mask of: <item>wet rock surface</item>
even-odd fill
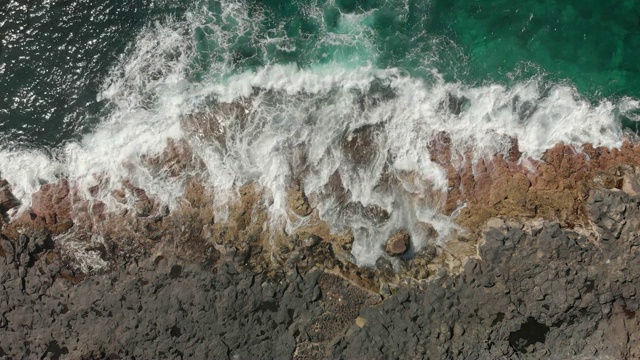
[[[511,147],[506,153],[489,158],[484,158],[472,163],[472,153],[456,153],[451,147],[451,141],[446,134],[442,134],[430,146],[431,159],[447,169],[448,184],[449,188],[444,208],[444,212],[453,213],[459,211],[456,222],[471,231],[479,230],[488,219],[494,217],[517,218],[533,218],[538,217],[557,220],[564,225],[583,222],[585,217],[583,204],[592,188],[620,189],[624,186],[629,192],[638,187],[632,179],[636,179],[636,168],[640,161],[640,147],[629,142],[625,142],[620,149],[596,148],[588,144],[578,148],[562,144],[558,144],[545,152],[540,160],[521,159],[516,140],[511,139]],[[467,160],[456,162],[455,158]]]
[[[290,219],[302,222],[294,229],[270,230],[265,200],[256,184],[241,185],[223,217],[214,209],[215,196],[197,176],[187,180],[181,205],[171,211],[145,190],[125,180],[107,195],[123,207],[109,208],[101,195],[101,178],[87,196],[65,179],[43,186],[33,197],[31,207],[11,217],[9,213],[20,205],[7,182],[0,181],[0,358],[305,358],[515,358],[598,358],[627,359],[640,358],[639,290],[640,282],[640,177],[637,170],[640,148],[626,143],[619,151],[585,146],[582,152],[558,144],[539,161],[520,162],[516,142],[507,154],[454,167],[445,135],[432,149],[433,158],[446,168],[450,186],[443,207],[444,213],[456,213],[460,231],[441,236],[432,224],[419,223],[411,239],[406,231],[394,233],[374,268],[358,268],[351,254],[354,238],[349,230],[334,234],[318,214],[300,181],[294,179],[286,198]],[[186,142],[170,141],[165,152],[145,159],[148,169],[178,180],[185,171],[203,173],[202,163]],[[383,224],[392,216],[385,209],[349,202],[345,208]],[[356,150],[350,160],[368,162],[355,157],[375,138],[357,131],[345,144]],[[420,249],[413,249],[412,241],[425,243]],[[213,128],[207,136],[219,136],[221,132]]]
[[[385,249],[386,253],[392,256],[402,255],[406,253],[409,249],[410,243],[410,234],[406,231],[401,230],[393,233],[387,242]]]

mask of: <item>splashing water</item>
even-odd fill
[[[285,5],[239,1],[201,2],[181,19],[171,18],[143,29],[130,52],[108,75],[98,100],[109,103],[110,112],[89,135],[49,151],[19,150],[6,143],[0,158],[1,175],[13,185],[14,193],[27,205],[40,184],[66,177],[76,181],[83,190],[97,184],[100,174],[108,174],[100,194],[109,202],[107,194],[125,179],[174,208],[182,194],[187,173],[177,178],[151,172],[142,163],[143,156],[161,153],[169,138],[186,140],[206,165],[209,185],[219,194],[231,195],[239,186],[251,182],[259,184],[269,198],[272,222],[286,222],[290,228],[299,225],[286,217],[287,188],[295,179],[301,182],[307,194],[316,200],[319,214],[336,231],[351,229],[354,235],[353,254],[360,265],[372,265],[381,254],[383,243],[394,230],[410,229],[416,250],[424,245],[419,223],[432,223],[442,241],[455,226],[451,218],[438,212],[447,184],[445,171],[431,159],[428,145],[444,132],[450,136],[453,149],[473,148],[475,158],[507,152],[514,136],[524,156],[537,158],[556,143],[620,146],[623,132],[618,119],[621,114],[631,117],[640,104],[633,98],[586,100],[569,84],[544,80],[544,73],[506,85],[494,83],[472,85],[450,80],[451,68],[443,75],[442,47],[458,48],[439,35],[417,32],[410,51],[389,49],[381,22],[412,24],[412,32],[427,19],[411,20],[414,3],[393,8],[359,5],[350,11],[349,4],[316,1],[281,9]],[[198,119],[205,110],[213,114],[217,131],[185,126],[184,118]],[[367,209],[389,214],[383,221]]]

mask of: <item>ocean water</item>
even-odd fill
[[[97,196],[112,206],[118,206],[108,194],[126,179],[143,188],[172,207],[176,205],[189,174],[175,178],[145,169],[140,157],[162,151],[168,138],[185,139],[205,161],[210,186],[217,192],[222,218],[226,201],[233,198],[237,187],[252,181],[262,187],[271,214],[272,228],[295,228],[307,220],[286,217],[286,188],[297,178],[335,231],[351,229],[355,237],[353,254],[360,265],[371,265],[382,253],[382,245],[390,233],[401,228],[411,230],[416,251],[424,245],[420,222],[431,222],[441,234],[436,241],[444,242],[456,225],[438,210],[447,184],[443,169],[430,160],[428,145],[445,131],[456,149],[472,148],[474,158],[505,152],[515,136],[525,157],[538,157],[555,143],[619,146],[625,136],[633,136],[639,116],[640,5],[633,1],[525,1],[520,4],[504,1],[386,1],[366,0],[298,1],[204,0],[188,2],[161,0],[133,1],[45,1],[40,6],[14,0],[0,7],[0,129],[0,175],[9,180],[26,207],[40,185],[66,176],[85,189],[106,178]],[[374,219],[361,209],[374,205],[391,213],[388,222]],[[184,118],[202,119],[197,130],[185,126]],[[207,135],[215,118],[216,135]]]

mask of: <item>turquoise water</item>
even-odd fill
[[[515,4],[509,1],[495,1],[459,2],[437,1],[433,3],[430,27],[434,32],[450,37],[462,48],[467,68],[459,78],[463,81],[499,81],[507,83],[539,73],[546,74],[551,81],[566,81],[575,85],[582,94],[591,98],[629,96],[639,97],[640,91],[639,73],[640,67],[640,1],[589,1],[569,0],[565,1],[526,1]]]
[[[64,177],[114,208],[122,207],[110,195],[127,181],[171,207],[181,202],[188,170],[175,177],[165,170],[149,169],[149,156],[164,151],[169,138],[185,140],[204,162],[217,202],[233,198],[243,184],[256,183],[266,198],[272,229],[299,226],[287,214],[287,188],[298,178],[309,196],[318,200],[316,211],[338,233],[350,228],[355,237],[352,252],[358,265],[371,266],[383,252],[383,243],[397,228],[410,230],[416,251],[425,244],[420,223],[433,223],[443,242],[455,227],[452,217],[440,213],[438,196],[448,189],[444,168],[431,160],[430,146],[447,134],[453,154],[472,154],[472,159],[452,158],[453,163],[508,152],[515,138],[524,157],[539,158],[556,143],[620,147],[628,129],[637,130],[640,105],[638,62],[638,6],[632,2],[525,1],[514,5],[505,1],[327,0],[276,1],[240,0],[203,0],[178,2],[167,0],[51,1],[38,5],[24,5],[18,0],[12,0],[9,10],[0,8],[3,46],[0,56],[0,176],[12,184],[12,191],[26,204],[40,185]],[[371,204],[390,213],[389,221],[378,222],[363,210]]]
[[[295,63],[302,67],[323,63],[337,62],[361,65],[371,61],[379,68],[397,67],[417,76],[427,76],[434,68],[449,81],[459,81],[469,84],[496,82],[507,84],[539,76],[554,82],[566,82],[576,87],[581,94],[594,100],[604,97],[638,96],[640,92],[640,3],[633,1],[525,1],[515,4],[510,1],[420,1],[339,0],[335,1],[249,1],[249,16],[258,15],[262,17],[250,29],[240,28],[233,18],[222,15],[220,3],[213,1],[200,2],[212,13],[209,24],[220,26],[220,30],[236,33],[223,44],[212,39],[217,28],[197,27],[193,33],[200,53],[198,63],[206,69],[212,58],[231,52],[235,68],[240,71],[273,63]],[[265,45],[265,39],[278,39]]]
[[[41,5],[25,5],[13,0],[0,6],[0,32],[2,39],[0,58],[0,127],[4,139],[18,143],[54,146],[87,133],[105,116],[109,103],[97,100],[103,82],[115,65],[129,54],[140,30],[171,19],[185,22],[184,30],[196,52],[187,71],[190,82],[206,82],[274,64],[295,64],[301,68],[332,64],[353,68],[370,66],[381,69],[396,68],[410,76],[421,78],[428,82],[437,74],[447,81],[477,86],[495,83],[509,86],[517,82],[535,78],[550,84],[561,83],[574,87],[579,95],[595,103],[603,99],[639,98],[640,91],[640,1],[523,1],[489,0],[467,1],[381,0],[227,1],[203,0],[193,3],[182,1],[92,1],[52,2]],[[626,126],[634,128],[636,123],[627,117],[620,117]],[[184,19],[190,16],[198,21]]]

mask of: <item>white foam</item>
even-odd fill
[[[38,190],[42,184],[56,181],[58,176],[64,174],[66,168],[65,164],[58,161],[53,157],[38,150],[6,150],[0,152],[0,175],[10,183],[12,193],[23,202],[24,207],[30,206],[31,200],[31,194]]]
[[[86,190],[106,174],[108,181],[97,196],[115,207],[108,194],[126,179],[173,207],[183,192],[183,181],[189,174],[176,179],[153,173],[142,165],[140,156],[162,152],[168,138],[185,138],[179,118],[201,108],[204,100],[214,98],[217,102],[248,101],[246,123],[236,117],[219,117],[224,129],[225,147],[186,136],[207,167],[211,185],[225,200],[241,185],[253,181],[262,186],[269,201],[273,224],[286,222],[286,189],[293,177],[301,177],[307,193],[319,199],[318,211],[338,231],[351,228],[355,236],[353,254],[360,265],[372,265],[382,253],[382,245],[390,233],[399,229],[409,229],[414,235],[416,249],[424,245],[416,222],[431,222],[440,234],[438,241],[443,241],[454,226],[452,219],[437,212],[447,185],[444,170],[430,160],[428,145],[441,131],[450,135],[454,148],[474,147],[477,157],[503,152],[510,147],[509,137],[518,137],[520,149],[525,155],[536,158],[556,143],[620,146],[623,132],[615,118],[617,112],[627,112],[639,107],[637,100],[606,101],[593,105],[579,97],[573,89],[565,85],[550,86],[535,80],[507,87],[494,85],[472,87],[443,81],[435,70],[430,81],[408,77],[397,69],[377,69],[374,65],[348,59],[343,63],[318,64],[302,69],[295,65],[267,65],[252,71],[236,73],[233,53],[220,53],[203,82],[191,82],[196,45],[193,39],[193,31],[200,26],[213,29],[210,41],[231,45],[240,32],[260,31],[240,1],[222,1],[224,20],[211,22],[206,10],[198,9],[188,14],[184,23],[170,20],[146,29],[139,35],[128,56],[115,68],[106,81],[100,98],[112,104],[113,110],[92,133],[55,151],[53,157],[37,151],[0,150],[0,174],[12,184],[14,193],[27,205],[33,192],[44,182],[52,182],[64,175]],[[346,135],[366,125],[376,126],[374,161],[364,166],[355,166],[349,162],[342,146]],[[390,221],[378,223],[359,213],[347,212],[325,185],[337,170],[341,175],[342,184],[349,192],[349,201],[378,206],[391,212]],[[291,40],[277,32],[250,39],[262,47],[276,41],[282,47],[291,46]],[[366,28],[354,30],[367,14],[357,18],[343,17],[342,34],[357,31],[366,38]],[[468,99],[460,114],[452,114],[444,104],[450,95]],[[386,170],[395,181],[391,192],[377,185]],[[327,42],[343,41],[339,32],[327,37]],[[375,49],[365,43],[363,52],[373,56]],[[305,154],[306,162],[300,164],[300,154]]]
[[[589,142],[596,146],[620,146],[623,132],[615,118],[616,107],[634,105],[626,102],[615,104],[606,101],[593,105],[579,98],[571,87],[557,85],[545,90],[537,81],[517,84],[511,88],[497,85],[470,87],[438,81],[430,85],[420,80],[407,77],[392,69],[382,70],[366,67],[353,70],[330,66],[303,70],[293,66],[271,66],[232,77],[225,83],[211,86],[211,91],[220,99],[231,101],[240,97],[250,97],[253,104],[250,111],[251,133],[234,133],[232,126],[227,134],[227,145],[234,156],[218,157],[218,163],[209,163],[210,169],[229,169],[223,173],[232,173],[240,183],[257,181],[277,198],[282,192],[291,170],[285,164],[292,164],[291,151],[302,145],[307,153],[305,188],[312,193],[321,191],[334,171],[339,170],[344,187],[350,191],[350,199],[365,205],[375,204],[394,212],[391,221],[381,226],[345,213],[329,200],[319,206],[322,215],[338,230],[351,227],[357,236],[353,252],[360,264],[370,265],[380,256],[382,244],[390,232],[402,228],[411,228],[422,213],[421,221],[436,223],[440,232],[445,235],[453,225],[450,219],[439,217],[433,211],[428,217],[423,206],[436,203],[431,187],[443,192],[447,184],[443,169],[429,159],[428,143],[441,132],[449,133],[454,147],[462,151],[470,146],[474,147],[478,157],[506,152],[511,145],[510,137],[518,137],[521,152],[536,159],[547,149],[560,142],[577,145]],[[377,160],[367,168],[357,168],[345,160],[341,148],[344,135],[360,126],[378,124],[383,130],[377,138]],[[381,82],[395,93],[396,97],[362,110],[359,96],[370,91],[373,82]],[[399,178],[402,186],[393,190],[404,194],[382,192],[375,188],[386,165],[394,173],[415,173],[415,177]],[[459,115],[453,114],[443,106],[449,94],[467,98],[469,103]],[[275,201],[272,206],[273,213],[284,214],[283,201]],[[256,95],[255,88],[270,90]],[[422,202],[409,201],[415,197],[424,198]],[[527,105],[532,111],[524,114]],[[234,144],[233,139],[242,139]]]
[[[100,237],[92,237],[88,242],[78,241],[73,238],[73,233],[68,233],[56,237],[55,240],[60,248],[63,255],[70,258],[70,265],[86,274],[95,273],[108,269],[110,265],[109,263],[100,257],[100,253],[96,248],[101,245],[104,246],[104,239]]]

